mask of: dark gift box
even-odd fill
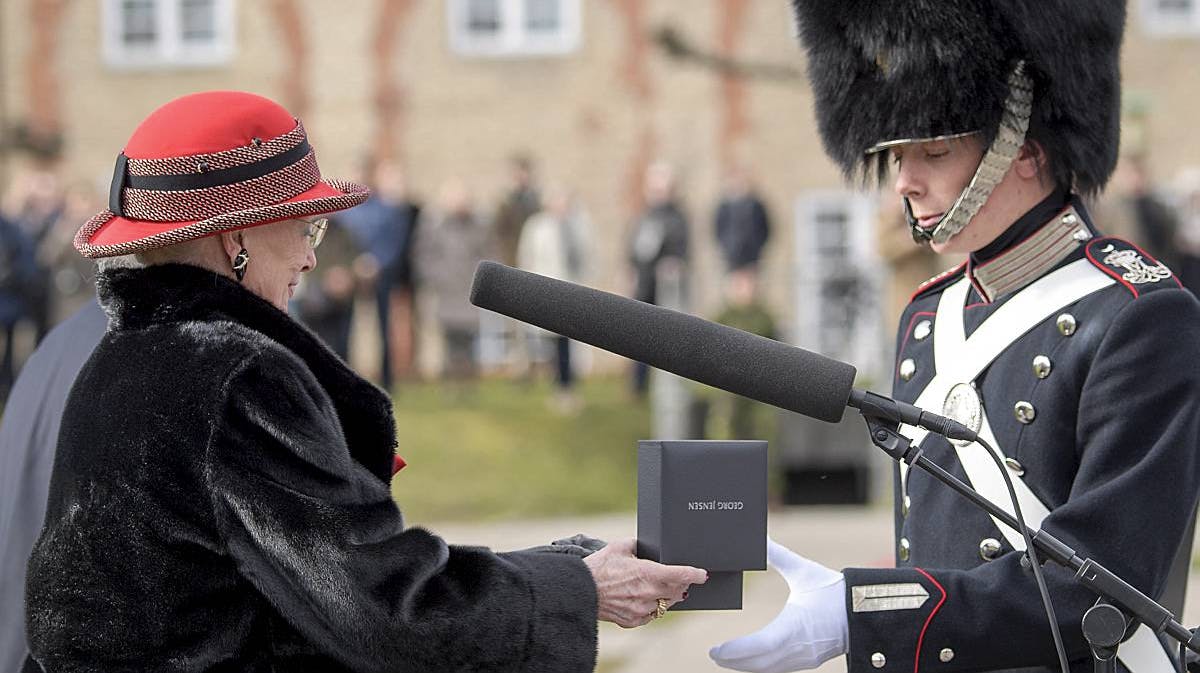
[[[666,564],[695,566],[709,571],[708,583],[691,587],[687,599],[673,606],[672,610],[742,609],[742,570],[766,570],[767,478],[767,442],[752,441],[643,440],[638,443],[638,556]]]

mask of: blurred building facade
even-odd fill
[[[232,88],[254,91],[278,99],[303,119],[330,175],[348,175],[364,154],[397,160],[406,168],[412,191],[430,198],[445,180],[460,175],[483,204],[494,204],[503,193],[507,158],[520,151],[536,159],[539,173],[570,185],[593,217],[594,284],[626,294],[631,283],[625,251],[633,222],[642,205],[641,177],[651,161],[664,160],[678,168],[681,196],[693,226],[691,262],[692,312],[713,316],[720,304],[723,267],[711,230],[724,165],[746,165],[777,224],[761,264],[765,302],[780,320],[784,337],[886,372],[892,327],[882,315],[895,314],[905,288],[888,290],[887,256],[878,243],[904,238],[873,233],[882,220],[872,198],[846,189],[836,169],[821,151],[790,12],[782,0],[360,0],[3,0],[0,14],[0,182],[27,161],[17,146],[57,147],[68,177],[105,187],[120,143],[152,108],[176,96],[203,89]],[[1150,102],[1140,135],[1155,173],[1167,177],[1200,160],[1193,110],[1200,106],[1200,0],[1132,0],[1124,57],[1125,87]],[[767,76],[748,76],[669,56],[654,38],[665,27],[711,56],[764,65]],[[847,301],[873,315],[848,315]],[[832,333],[830,323],[854,339]]]

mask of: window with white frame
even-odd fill
[[[233,54],[234,32],[234,0],[103,0],[104,57],[107,63],[112,67],[139,69],[212,66],[229,62]]]
[[[495,57],[561,55],[578,50],[581,38],[580,0],[451,0],[448,4],[448,17],[451,48],[458,53],[472,56]]]
[[[1200,0],[1140,0],[1142,26],[1149,35],[1163,36],[1200,35]]]

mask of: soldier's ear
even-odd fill
[[[1046,172],[1048,161],[1044,149],[1036,140],[1026,140],[1020,149],[1013,163],[1013,169],[1019,177],[1027,180],[1036,179],[1041,179]]]

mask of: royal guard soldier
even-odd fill
[[[1013,481],[1025,520],[1100,563],[1149,596],[1178,606],[1183,584],[1169,581],[1190,548],[1190,529],[1200,485],[1200,305],[1168,268],[1127,241],[1103,235],[1082,201],[1101,190],[1118,160],[1119,52],[1126,11],[1122,0],[794,0],[823,145],[849,178],[882,179],[891,171],[915,241],[941,253],[967,254],[968,261],[918,287],[899,324],[893,397],[947,415],[975,429],[998,453]],[[770,558],[788,580],[792,595],[780,616],[759,632],[715,647],[710,656],[726,667],[759,672],[808,669],[844,652],[850,672],[897,671],[1061,670],[1034,574],[1022,564],[1024,538],[922,471],[896,469],[896,567],[829,570],[771,542]],[[901,430],[929,458],[1011,513],[1002,473],[979,444],[959,445],[906,426]],[[1097,597],[1062,568],[1047,565],[1043,572],[1071,671],[1089,671],[1094,664],[1080,624]],[[1144,625],[1119,647],[1119,669],[1142,673],[1173,671],[1173,657]]]

